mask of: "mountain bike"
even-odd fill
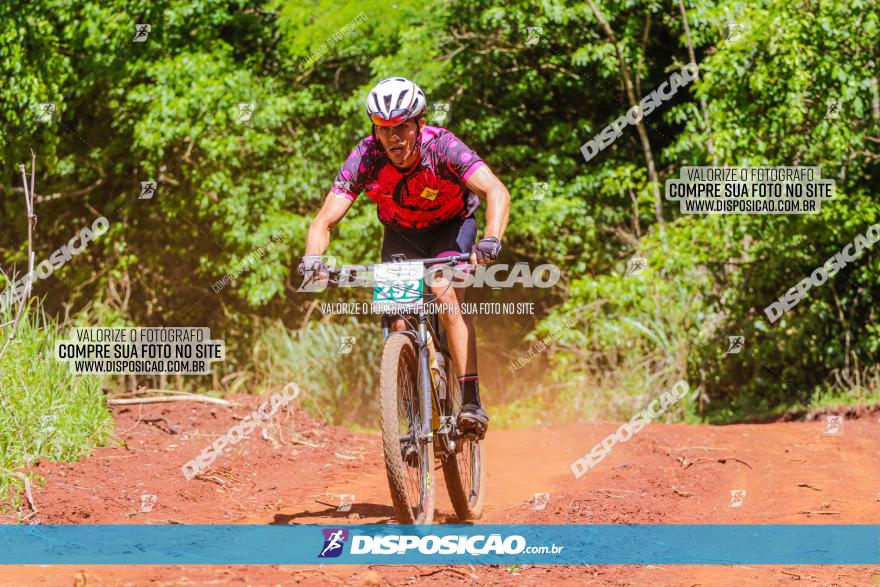
[[[434,300],[433,296],[424,292],[425,265],[432,265],[431,270],[469,260],[469,253],[448,257],[408,260],[396,254],[389,263],[331,268],[330,283],[342,284],[332,277],[351,276],[353,272],[372,272],[374,284],[374,308],[381,310],[384,341],[380,370],[380,422],[387,476],[397,519],[401,524],[429,524],[433,521],[435,502],[435,462],[439,461],[455,513],[461,521],[481,518],[485,499],[485,469],[480,441],[475,435],[458,431],[456,419],[461,407],[461,392],[448,348],[448,341],[437,314],[426,310],[426,304]],[[403,320],[404,330],[393,330],[393,322]]]

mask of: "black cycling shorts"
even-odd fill
[[[417,233],[412,233],[398,230],[389,225],[385,225],[381,257],[383,262],[390,262],[392,254],[405,254],[407,259],[431,258],[443,256],[449,256],[462,253],[470,253],[476,239],[477,225],[474,216],[463,219],[455,219]]]

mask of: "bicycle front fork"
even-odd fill
[[[433,385],[431,376],[430,355],[428,344],[427,317],[420,313],[418,326],[419,368],[420,409],[421,417],[421,427],[420,442],[433,442],[433,418],[434,412],[432,402]]]

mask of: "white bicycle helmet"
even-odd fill
[[[414,82],[402,77],[382,79],[369,93],[366,100],[366,112],[371,121],[378,126],[395,126],[409,119],[421,115],[426,109],[426,98],[424,93]]]

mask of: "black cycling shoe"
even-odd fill
[[[479,439],[483,439],[488,427],[489,417],[479,404],[471,403],[465,403],[462,407],[457,419],[457,423],[459,430],[462,434],[473,434]]]

